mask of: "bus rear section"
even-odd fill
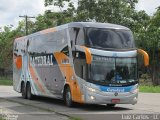
[[[110,106],[114,106],[116,104],[136,104],[138,97],[137,54],[141,53],[144,57],[144,62],[147,67],[149,60],[148,54],[144,51],[140,49],[136,49],[134,44],[134,40],[131,31],[127,28],[122,26],[111,24],[100,23],[80,22],[76,22],[67,24],[35,33],[21,38],[16,39],[14,43],[13,56],[13,83],[14,88],[17,92],[21,92],[24,98],[32,99],[33,95],[40,96],[51,97],[64,100],[67,106],[72,106],[73,102],[81,103],[94,104],[107,104]]]

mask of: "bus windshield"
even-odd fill
[[[85,39],[85,45],[89,47],[98,48],[102,48],[106,49],[107,48],[124,49],[131,48],[135,48],[134,42],[132,34],[133,33],[129,30],[117,29],[101,28],[85,28],[85,33],[86,33],[85,37],[86,41]]]
[[[134,56],[134,58],[115,58],[107,57],[97,56],[93,56],[93,60],[91,65],[89,65],[88,69],[89,73],[88,80],[93,83],[95,83],[101,85],[113,85],[118,86],[129,85],[134,84],[138,82],[137,79],[137,60]]]

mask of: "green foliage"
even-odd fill
[[[140,86],[139,89],[140,92],[151,93],[160,93],[160,86]]]
[[[2,116],[1,114],[0,116],[0,120],[5,120]]]
[[[133,16],[134,16],[136,12],[134,8],[135,8],[135,3],[139,2],[136,0],[129,0],[131,1],[125,0],[106,0],[108,1],[100,0],[78,0],[77,3],[78,7],[75,7],[74,2],[73,4],[72,0],[45,0],[45,5],[47,6],[52,5],[60,7],[58,8],[63,8],[65,4],[69,3],[68,4],[67,10],[65,10],[65,13],[70,16],[71,19],[69,20],[74,21],[94,21],[92,20],[99,22],[106,22],[115,23],[131,27],[133,23]],[[64,12],[63,10],[62,14]],[[57,18],[60,19],[62,18]]]
[[[0,85],[12,86],[13,84],[13,80],[3,79],[0,78]]]
[[[4,32],[1,32],[0,35],[0,68],[9,69],[11,69],[12,61],[12,53],[13,45],[13,41],[18,35],[19,37],[21,33],[19,31],[15,30],[12,30],[11,32],[10,28],[6,27],[4,28]]]
[[[77,10],[77,15],[82,17],[79,19],[86,20],[93,20],[93,19],[97,21],[98,22],[105,22],[121,24],[128,22],[129,22],[131,17],[134,12],[134,7],[135,1],[129,2],[126,0],[108,0],[106,1],[102,0],[96,1],[98,0],[79,0],[79,4]]]
[[[45,0],[45,4],[44,5],[46,6],[53,5],[61,7],[64,7],[65,3],[66,2],[70,2],[72,0]]]
[[[36,18],[37,20],[35,23],[34,29],[33,32],[39,31],[45,29],[49,27],[47,26],[52,26],[53,25],[54,27],[54,21],[53,21],[51,16],[44,14],[46,15],[40,15]]]

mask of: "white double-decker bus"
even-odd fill
[[[136,104],[138,96],[138,88],[137,65],[137,53],[144,55],[144,63],[146,67],[149,63],[149,59],[148,54],[144,51],[135,47],[134,38],[133,40],[132,32],[127,28],[123,26],[113,24],[105,23],[81,22],[74,22],[48,29],[26,36],[18,38],[14,41],[13,58],[13,80],[14,90],[22,93],[23,98],[32,99],[33,95],[51,97],[60,99],[64,100],[67,106],[72,106],[73,102],[81,103],[94,104],[106,104],[109,106],[113,106],[117,104]]]

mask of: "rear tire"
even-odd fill
[[[32,98],[33,100],[33,96],[31,92],[31,87],[30,83],[27,83],[26,92],[27,99],[31,100]]]
[[[64,99],[66,106],[71,107],[73,106],[73,104],[71,92],[69,87],[66,87],[64,95]]]
[[[25,99],[27,98],[26,91],[25,83],[22,83],[21,88],[22,97]]]

